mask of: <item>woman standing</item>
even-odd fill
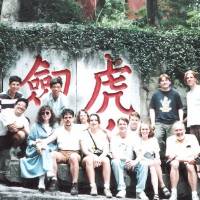
[[[150,170],[151,178],[151,180],[154,192],[154,196],[153,200],[159,200],[158,189],[158,185],[160,185],[162,192],[165,196],[165,197],[169,197],[170,196],[170,192],[169,191],[165,185],[162,177],[162,173],[160,157],[159,152],[160,150],[159,145],[157,140],[154,136],[154,133],[152,129],[151,128],[150,124],[142,122],[140,126],[140,132],[139,134],[141,138],[138,151],[138,155],[140,158],[142,163],[148,165]]]
[[[110,189],[110,178],[111,172],[110,161],[107,155],[109,152],[109,144],[106,132],[103,131],[100,127],[100,117],[96,114],[91,114],[89,117],[89,129],[85,130],[82,136],[81,145],[82,151],[84,155],[83,161],[82,161],[84,168],[85,166],[86,171],[89,181],[91,189],[90,195],[94,196],[98,195],[95,180],[95,168],[102,167],[102,171],[104,183],[104,193],[107,198],[111,198],[112,196]]]
[[[32,178],[39,177],[39,181],[38,186],[39,191],[44,192],[45,190],[45,186],[44,182],[45,178],[45,174],[48,172],[47,176],[51,176],[52,167],[52,163],[50,153],[57,148],[56,144],[52,143],[51,143],[46,146],[42,146],[40,141],[43,139],[47,138],[48,136],[52,134],[56,120],[55,116],[50,106],[45,105],[43,106],[42,106],[38,112],[37,121],[32,127],[31,131],[28,137],[28,145],[26,151],[26,157],[25,157],[20,160],[21,176],[25,178]]]

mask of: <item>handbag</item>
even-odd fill
[[[94,146],[95,148],[93,153],[98,156],[100,156],[103,152],[103,150],[99,149],[96,144],[92,136],[89,131],[90,130],[87,130],[94,144]]]

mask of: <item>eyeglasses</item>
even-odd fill
[[[42,115],[49,115],[51,113],[49,111],[45,111],[40,114]]]

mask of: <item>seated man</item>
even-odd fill
[[[124,198],[126,195],[126,187],[124,177],[124,170],[128,170],[132,172],[136,172],[137,183],[136,186],[136,197],[139,199],[147,200],[149,199],[144,192],[147,178],[148,170],[148,166],[144,165],[143,165],[139,162],[137,158],[135,160],[134,151],[138,150],[139,136],[136,134],[132,134],[132,133],[128,131],[128,127],[129,121],[127,118],[120,118],[117,122],[118,129],[118,133],[117,135],[112,137],[111,142],[111,150],[113,158],[111,162],[112,167],[113,171],[117,184],[117,188],[118,192],[116,196],[118,198]]]
[[[197,155],[198,155],[199,151],[199,145],[197,139],[195,135],[187,134],[185,134],[185,128],[183,123],[179,121],[174,123],[172,127],[172,131],[173,135],[167,138],[166,155],[167,156],[170,163],[171,168],[170,172],[171,190],[171,195],[170,200],[177,200],[177,186],[179,179],[179,165],[181,164],[185,166],[188,174],[188,179],[192,192],[192,200],[199,200],[199,198],[197,192],[197,177],[194,164],[194,160]]]
[[[8,149],[12,147],[16,148],[24,143],[29,132],[29,123],[28,119],[24,116],[24,113],[28,106],[28,100],[24,98],[19,98],[16,102],[13,110],[9,108],[4,110],[3,109],[0,115],[0,150]]]
[[[70,170],[72,178],[71,196],[72,195],[77,195],[78,193],[78,184],[77,186],[79,171],[79,164],[81,157],[79,153],[80,153],[80,132],[79,130],[73,122],[74,120],[74,114],[73,110],[69,109],[64,109],[61,114],[63,123],[62,126],[58,127],[53,134],[46,139],[44,139],[41,141],[43,145],[39,145],[42,147],[44,145],[56,140],[58,145],[58,151],[53,151],[52,153],[53,165],[53,177],[50,186],[49,190],[54,191],[56,188],[57,181],[57,177],[58,163],[68,163],[70,166]]]

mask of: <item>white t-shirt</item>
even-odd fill
[[[64,126],[59,127],[55,130],[54,134],[56,141],[57,139],[58,149],[61,150],[68,150],[79,151],[80,149],[80,145],[81,133],[78,127],[74,124],[73,123],[71,130],[69,131],[64,128]]]
[[[187,93],[187,127],[189,127],[193,125],[200,125],[200,115],[199,117],[200,109],[200,85],[196,85],[194,88]]]
[[[27,119],[24,115],[23,113],[21,116],[16,116],[14,110],[14,109],[7,108],[9,109],[4,109],[0,114],[0,136],[5,136],[8,130],[7,126],[11,124],[15,123],[17,127],[22,128],[23,126],[25,130],[28,134],[30,132],[29,123]]]
[[[138,153],[141,158],[141,161],[147,164],[148,164],[148,163],[150,159],[149,160],[146,156],[145,158],[145,154],[147,154],[147,153],[156,156],[153,158],[157,159],[160,159],[160,157],[159,153],[160,149],[157,138],[153,137],[146,140],[143,140],[141,137],[140,140],[138,147],[139,147],[138,149]]]
[[[128,133],[126,137],[124,138],[123,138],[118,134],[114,136],[113,137],[111,141],[111,153],[119,159],[125,159],[123,160],[130,159],[134,159],[134,154],[133,154],[136,149],[138,149],[138,144],[139,138],[138,136],[131,133]]]
[[[90,132],[91,136],[92,134],[93,141],[91,138],[89,134],[88,129],[86,130],[84,130],[81,135],[82,145],[83,143],[84,147],[86,147],[89,152],[93,153],[95,149],[95,146],[93,140],[94,140],[96,145],[98,149],[102,150],[104,153],[105,154],[109,152],[109,143],[107,135],[103,130],[99,129],[99,131],[94,134]]]
[[[187,134],[185,134],[185,138],[183,142],[181,143],[177,140],[175,135],[173,135],[167,138],[166,145],[166,156],[173,156],[175,155],[180,158],[178,159],[183,159],[183,160],[188,158],[188,157],[192,158],[197,155],[200,151],[200,147],[196,137],[195,135]]]

